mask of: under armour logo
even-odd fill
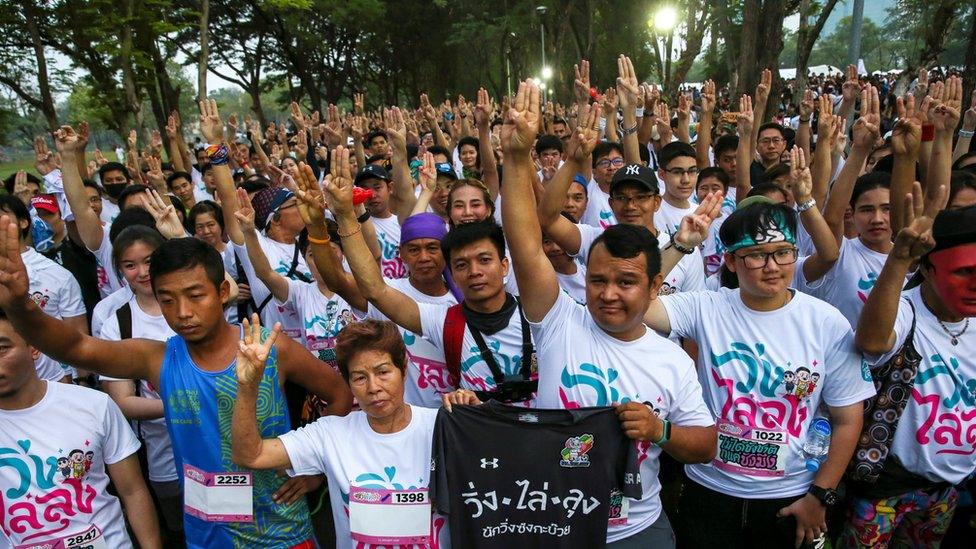
[[[628,175],[639,175],[639,165],[634,164],[634,165],[627,166],[625,174]]]
[[[483,469],[489,469],[487,468],[498,469],[498,458],[496,458],[489,460],[485,458],[481,458],[481,463],[480,467]]]

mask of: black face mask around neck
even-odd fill
[[[103,184],[103,188],[108,196],[113,199],[117,201],[119,197],[123,191],[128,185],[128,183],[121,184]]]
[[[475,311],[468,307],[466,303],[462,303],[467,324],[471,327],[476,329],[484,335],[492,335],[502,330],[509,325],[512,316],[517,309],[517,303],[514,297],[510,294],[506,293],[506,300],[502,308],[495,312],[487,313]]]

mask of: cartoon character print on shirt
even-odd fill
[[[399,243],[387,240],[388,237],[385,232],[377,231],[377,237],[381,253],[381,265],[382,273],[385,278],[404,278],[407,274],[406,267],[399,255]]]
[[[340,331],[355,320],[350,310],[346,309],[339,311],[339,304],[333,300],[327,303],[324,317],[317,315],[304,321],[305,334],[307,346],[317,358],[328,365],[339,374],[340,372],[335,351],[336,340]],[[302,408],[302,423],[309,423],[327,414],[328,403],[315,394],[308,393]]]
[[[792,437],[798,437],[810,413],[806,404],[819,384],[821,373],[814,370],[822,369],[823,364],[816,359],[808,366],[792,368],[791,363],[784,367],[773,364],[765,354],[765,347],[761,342],[751,346],[741,342],[733,342],[729,351],[720,355],[711,354],[711,376],[718,387],[725,390],[726,397],[718,416],[748,426],[769,429],[785,429]],[[722,370],[737,369],[730,377],[723,377]]]
[[[432,390],[439,395],[450,393],[457,384],[457,380],[451,378],[445,363],[429,359],[411,352],[411,346],[416,350],[417,343],[424,340],[409,331],[403,331],[403,339],[406,349],[408,361],[417,367],[416,384],[422,390]]]
[[[414,483],[404,483],[396,479],[397,468],[393,465],[384,468],[383,473],[368,472],[359,475],[350,481],[350,485],[359,488],[382,490],[414,490],[426,487],[420,478]],[[439,536],[446,524],[446,518],[432,513],[431,518],[431,535],[429,544],[399,545],[400,549],[420,549],[424,548],[439,549]],[[349,491],[342,490],[340,495],[343,502],[343,511],[348,520],[349,514]],[[381,549],[380,545],[374,545],[363,542],[356,542],[355,549]]]
[[[923,446],[936,445],[940,447],[935,454],[973,455],[976,451],[976,379],[966,379],[959,369],[959,360],[955,357],[948,354],[948,361],[940,354],[935,354],[921,362],[912,390],[912,398],[926,416],[915,435],[918,443]],[[953,391],[950,395],[942,394],[934,384],[928,383],[944,375],[952,379]]]
[[[866,303],[868,296],[875,285],[877,281],[877,273],[873,272],[869,272],[866,277],[859,280],[857,284],[858,288],[857,295],[862,304]]]
[[[41,309],[45,308],[51,297],[45,293],[41,291],[35,291],[30,294],[30,299],[36,303]]]
[[[76,515],[93,513],[92,503],[97,494],[95,489],[85,481],[91,468],[94,452],[76,448],[66,451],[59,449],[59,455],[45,457],[30,453],[31,439],[17,440],[17,448],[0,447],[0,468],[11,467],[19,474],[20,483],[0,492],[0,525],[7,536],[17,535],[25,543],[54,537],[65,532],[71,525],[69,518]],[[91,441],[85,440],[83,446],[90,447]],[[30,530],[30,535],[23,535]]]

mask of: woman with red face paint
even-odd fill
[[[943,186],[938,197],[925,209],[907,200],[904,228],[898,234],[881,274],[863,309],[855,339],[876,382],[881,384],[879,399],[867,415],[888,418],[886,423],[867,418],[851,472],[852,504],[844,534],[844,547],[883,547],[903,541],[911,546],[937,547],[949,525],[957,503],[956,486],[976,470],[976,326],[969,329],[976,312],[976,206],[937,213],[947,194]],[[902,281],[916,261],[919,267],[907,290],[902,291]],[[916,182],[914,196],[922,195]]]

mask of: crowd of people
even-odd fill
[[[177,112],[142,147],[134,130],[118,162],[87,158],[88,125],[65,126],[35,141],[37,175],[20,171],[6,180],[0,211],[0,547],[457,547],[825,547],[933,547],[972,535],[972,477],[976,469],[976,332],[967,331],[976,306],[976,103],[964,107],[961,77],[922,70],[905,95],[895,95],[890,77],[862,79],[853,66],[840,78],[812,78],[799,103],[770,96],[772,73],[764,70],[754,94],[734,97],[710,81],[668,99],[656,86],[640,83],[630,58],[620,55],[616,83],[600,92],[584,59],[576,66],[572,104],[545,103],[532,79],[499,101],[480,88],[475,99],[367,109],[364,95],[352,97],[353,110],[306,113],[292,102],[290,121],[265,127],[220,111],[213,99],[199,102],[199,124],[184,124]]]

